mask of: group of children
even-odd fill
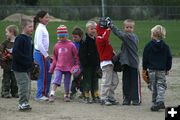
[[[57,29],[57,42],[53,49],[53,57],[51,58],[48,53],[49,49],[49,34],[46,27],[49,21],[49,14],[45,11],[39,11],[33,21],[26,19],[21,20],[22,28],[22,33],[17,36],[17,27],[13,25],[8,26],[6,29],[7,40],[2,43],[0,47],[0,51],[1,65],[4,71],[3,74],[1,96],[5,98],[14,97],[19,97],[19,110],[31,110],[31,105],[30,107],[29,102],[31,87],[29,73],[31,70],[33,62],[36,62],[40,67],[40,75],[37,81],[37,89],[35,99],[37,101],[44,101],[55,102],[55,94],[57,87],[62,86],[62,79],[64,82],[64,101],[68,102],[73,99],[78,90],[80,91],[83,102],[88,103],[97,102],[103,105],[115,105],[119,104],[115,97],[115,89],[117,88],[119,81],[118,74],[113,69],[114,66],[112,60],[116,54],[110,43],[110,35],[111,31],[122,41],[121,50],[119,54],[122,71],[123,105],[141,105],[141,85],[139,68],[138,45],[139,40],[134,31],[135,22],[129,19],[125,20],[123,30],[120,30],[115,26],[110,18],[101,18],[99,22],[91,21],[86,22],[86,31],[85,36],[82,29],[76,26],[72,32],[72,36],[73,42],[68,39],[69,34],[68,29],[65,25],[60,25]],[[165,100],[166,80],[165,76],[171,68],[172,64],[172,57],[169,46],[162,40],[165,38],[166,32],[164,27],[160,25],[157,25],[151,29],[151,40],[144,48],[142,64],[143,68],[142,76],[147,81],[152,91],[152,100],[153,104],[151,108],[152,111],[156,111],[166,108],[164,104]],[[97,72],[100,68],[102,71],[102,80],[100,84],[100,93],[99,90],[99,85]],[[32,45],[32,33],[35,28],[34,45],[34,49]],[[52,74],[54,74],[54,78],[51,83]],[[50,92],[50,85],[52,82],[52,88]],[[71,75],[73,75],[73,79],[71,83]],[[3,67],[6,63],[8,67]],[[36,23],[38,24],[36,28]]]

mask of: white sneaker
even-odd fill
[[[43,101],[48,101],[48,97],[44,96],[40,97],[42,98],[38,98]]]
[[[22,103],[24,104],[19,104],[18,109],[20,111],[28,111],[32,109],[28,103]]]
[[[35,98],[36,101],[48,101],[49,98],[45,96],[43,96],[39,98]]]

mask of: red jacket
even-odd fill
[[[109,41],[110,31],[110,29],[105,29],[100,27],[98,23],[98,25],[96,27],[97,32],[96,43],[100,59],[100,61],[108,60],[112,60],[113,55],[114,55],[112,46],[111,45]]]

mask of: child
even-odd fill
[[[155,25],[151,30],[151,40],[145,47],[143,53],[143,58],[142,62],[143,66],[143,78],[146,79],[147,79],[146,73],[148,72],[149,81],[151,86],[152,94],[152,100],[153,104],[151,108],[151,111],[157,111],[160,109],[164,109],[165,107],[164,103],[165,99],[164,97],[166,88],[167,88],[165,75],[167,75],[169,70],[171,69],[172,63],[172,57],[169,46],[163,41],[164,37],[165,39],[166,31],[164,27],[160,25]]]
[[[36,26],[36,23],[39,23],[36,29],[34,39],[34,58],[35,62],[39,64],[40,68],[40,76],[38,80],[37,81],[37,87],[35,100],[38,101],[47,101],[49,96],[50,85],[51,81],[51,74],[47,71],[49,71],[50,63],[50,57],[48,53],[49,49],[49,34],[47,30],[46,25],[48,24],[49,20],[49,14],[45,11],[39,11],[34,18],[34,30]]]
[[[3,70],[3,74],[2,85],[1,97],[6,98],[10,98],[11,96],[16,98],[18,98],[18,89],[17,84],[13,71],[11,70],[12,60],[12,51],[14,43],[14,41],[18,33],[18,29],[16,25],[9,25],[5,30],[6,32],[7,40],[3,41],[0,46],[0,52],[1,66]],[[10,94],[11,92],[11,95]]]
[[[86,24],[86,27],[87,31],[85,35],[85,39],[80,43],[79,54],[80,62],[82,66],[83,70],[83,90],[85,97],[84,101],[83,102],[87,103],[91,103],[90,97],[90,93],[88,92],[91,92],[92,97],[93,101],[97,101],[97,103],[99,99],[98,86],[98,79],[96,75],[96,70],[99,66],[100,62],[99,63],[99,58],[97,49],[95,39],[96,41],[95,35],[96,37],[96,22],[92,21],[88,21]]]
[[[31,110],[31,108],[29,104],[30,93],[31,89],[31,81],[29,77],[29,73],[32,68],[33,60],[33,56],[32,41],[32,37],[31,37],[33,30],[33,24],[32,20],[26,19],[22,19],[21,23],[22,25],[22,33],[16,37],[14,44],[13,51],[13,55],[12,68],[14,72],[17,81],[19,92],[18,90],[19,98],[19,104],[18,108],[20,111],[24,111]]]
[[[105,17],[101,17],[103,18],[100,18],[99,24],[96,26],[97,34],[96,42],[100,58],[100,63],[102,70],[102,77],[101,90],[100,94],[101,100],[101,104],[109,106],[110,105],[114,105],[118,104],[117,100],[115,98],[115,92],[114,92],[119,82],[119,81],[118,77],[117,72],[113,71],[113,66],[112,59],[114,55],[112,45],[111,47],[109,39],[110,33],[110,28],[107,28],[107,26],[104,26],[103,23],[106,22],[105,19]]]
[[[110,21],[110,27],[113,33],[117,36],[122,40],[122,43],[120,57],[120,63],[122,64],[123,68],[123,76],[122,80],[123,84],[123,105],[130,105],[132,100],[132,105],[140,105],[141,103],[141,92],[139,75],[138,68],[139,64],[138,51],[138,40],[137,36],[133,33],[134,31],[135,22],[133,20],[129,19],[128,19],[123,22],[124,26],[124,32],[120,30],[118,30]]]
[[[82,73],[78,74],[80,75],[74,76],[74,79],[72,80],[71,89],[71,95],[70,96],[72,100],[75,94],[76,94],[78,89],[80,90],[81,94],[80,98],[81,97],[84,95],[82,95],[83,91],[82,84]],[[78,51],[79,51],[80,43],[82,41],[83,37],[83,32],[81,28],[77,27],[75,27],[72,32],[72,39],[74,40],[73,44],[74,43]]]
[[[78,57],[78,53],[76,48],[74,44],[69,40],[67,39],[68,35],[68,31],[66,26],[62,25],[60,25],[57,29],[57,36],[58,40],[55,46],[54,45],[53,56],[53,61],[50,67],[49,73],[53,73],[54,69],[55,71],[55,77],[52,83],[53,84],[52,89],[50,93],[49,101],[52,102],[54,102],[55,98],[55,92],[58,86],[61,86],[61,84],[63,73],[64,75],[64,91],[65,89],[64,100],[66,102],[70,102],[69,89],[70,89],[71,75],[70,70],[71,70],[73,66],[77,66],[79,65],[78,61],[79,61]]]

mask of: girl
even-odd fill
[[[67,27],[63,25],[60,25],[57,29],[57,34],[58,40],[55,46],[54,45],[53,57],[53,61],[51,65],[49,73],[53,73],[54,69],[55,71],[55,77],[52,83],[53,83],[53,86],[50,95],[49,100],[50,102],[54,102],[55,98],[55,92],[58,86],[61,86],[62,75],[64,74],[64,87],[65,91],[64,100],[65,102],[69,102],[70,101],[70,97],[69,94],[71,73],[70,72],[73,67],[73,66],[77,66],[79,65],[78,60],[78,54],[77,50],[75,46],[71,41],[67,39],[68,34]]]
[[[46,28],[47,23],[48,25],[49,19],[49,14],[45,11],[41,11],[37,13],[37,14],[34,18],[34,28],[36,27],[36,23],[39,23],[37,27],[35,32],[34,43],[34,58],[35,62],[39,64],[40,68],[40,75],[38,80],[37,81],[37,87],[35,100],[40,101],[44,101],[48,100],[48,98],[50,87],[51,79],[51,75],[52,74],[48,73],[50,65],[50,58],[48,53],[49,47],[49,34]]]

